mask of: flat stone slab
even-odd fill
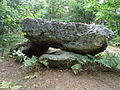
[[[76,54],[74,53],[61,50],[57,51],[56,53],[52,54],[44,54],[38,59],[40,62],[43,61],[47,61],[48,62],[48,66],[50,67],[63,68],[71,68],[71,66],[73,66],[76,62],[77,64],[77,59],[82,60],[83,58],[82,59],[83,56],[79,54]]]

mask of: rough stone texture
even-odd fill
[[[42,19],[25,18],[23,21],[23,29],[22,31],[26,33],[25,37],[29,39],[33,45],[34,46],[35,44],[34,50],[35,48],[40,50],[39,46],[40,47],[48,49],[47,48],[49,47],[60,48],[64,50],[70,51],[83,54],[89,54],[94,55],[105,50],[107,46],[107,41],[111,39],[113,37],[113,33],[107,28],[104,27],[99,25],[95,25],[91,24],[91,25],[86,24],[74,23],[65,23],[53,21],[49,21]]]
[[[41,62],[47,62],[49,67],[52,68],[50,67],[55,68],[62,68],[62,69],[66,68],[70,68],[74,65],[80,63],[80,60],[82,63],[86,56],[82,55],[71,52],[66,51],[62,50],[57,50],[53,48],[51,50],[50,47],[48,51],[53,52],[55,51],[55,53],[49,53],[41,55],[38,60],[39,62],[43,61]],[[82,68],[83,70],[94,71],[110,71],[110,69],[101,64],[95,63],[86,62],[85,64],[82,64]]]
[[[77,59],[82,60],[82,58],[83,56],[79,54],[71,53],[73,52],[69,52],[62,50],[60,50],[58,51],[53,54],[43,54],[39,59],[39,61],[47,61],[48,62],[48,66],[51,67],[64,68],[69,68],[76,63],[77,63]]]

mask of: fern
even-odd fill
[[[103,57],[99,60],[96,60],[94,61],[104,65],[105,66],[112,69],[116,69],[117,66],[120,65],[120,57],[116,54],[115,53],[111,53],[106,52],[101,56]]]
[[[81,71],[83,70],[83,66],[88,67],[90,63],[91,64],[94,64],[92,65],[99,64],[100,64],[106,67],[107,68],[114,70],[120,70],[120,58],[117,54],[113,53],[104,52],[104,53],[99,54],[96,56],[86,55],[88,56],[83,56],[82,59],[78,58],[77,60],[76,58],[77,63],[71,67],[74,73],[77,74]],[[98,57],[99,55],[99,59],[96,59],[96,57]]]

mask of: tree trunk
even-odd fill
[[[3,57],[4,55],[4,50],[0,51],[0,57]]]

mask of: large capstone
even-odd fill
[[[105,27],[99,25],[89,24],[91,25],[86,24],[76,23],[66,23],[54,21],[50,21],[42,19],[25,18],[23,21],[23,29],[22,31],[26,33],[25,37],[30,40],[31,46],[29,49],[29,53],[35,53],[35,55],[39,56],[41,55],[36,55],[41,51],[47,50],[50,47],[59,48],[63,50],[69,51],[82,54],[89,54],[94,55],[105,50],[106,49],[108,40],[109,40],[113,37],[113,33]]]

